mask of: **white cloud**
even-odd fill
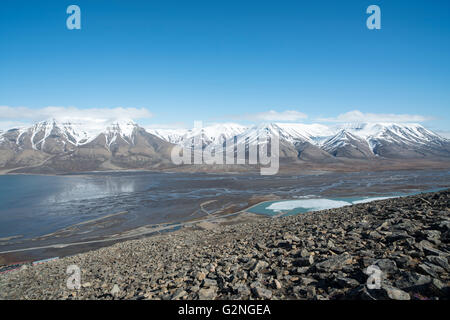
[[[435,132],[441,136],[446,138],[449,139],[450,139],[450,131],[442,130],[435,130],[437,131],[433,131]]]
[[[402,114],[393,114],[371,113],[364,113],[358,110],[354,110],[349,112],[341,114],[336,117],[332,118],[320,118],[316,120],[323,122],[394,122],[398,123],[413,122],[422,122],[430,120],[434,118],[420,115]]]
[[[188,127],[185,123],[181,122],[173,122],[175,123],[171,123],[155,124],[156,123],[145,125],[146,130],[147,129],[185,129]]]
[[[26,127],[30,125],[30,123],[29,122],[15,121],[0,121],[0,132],[1,130],[5,130],[5,131],[12,128]]]
[[[229,117],[235,120],[261,121],[296,121],[307,118],[307,115],[301,112],[293,110],[288,110],[280,112],[272,110],[263,112],[246,114],[242,115],[236,115]]]
[[[100,125],[120,119],[131,119],[134,120],[152,118],[152,114],[145,108],[126,108],[122,107],[110,108],[92,108],[82,109],[74,107],[68,107],[52,106],[36,109],[25,107],[0,106],[0,128],[5,130],[10,128],[22,126],[27,126],[39,121],[50,119],[55,119],[63,122],[68,121],[76,123],[77,122],[96,125]]]

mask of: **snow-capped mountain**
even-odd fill
[[[191,145],[194,137],[200,137],[204,146],[212,144],[222,144],[224,140],[232,144],[230,140],[236,138],[240,143],[255,144],[262,135],[269,133],[279,135],[281,149],[279,154],[291,157],[294,149],[297,157],[301,159],[306,157],[308,160],[332,157],[358,158],[372,158],[377,156],[397,158],[408,157],[449,156],[449,141],[419,124],[369,123],[351,123],[328,126],[320,124],[284,123],[264,123],[246,128],[235,124],[226,124],[185,131],[167,130],[154,130],[150,132],[172,143],[186,146]]]
[[[139,126],[131,120],[124,120],[122,121],[116,121],[107,126],[105,130],[100,134],[104,136],[105,140],[105,145],[109,150],[113,144],[124,143],[132,145],[136,142],[134,140],[136,131],[139,130]]]
[[[134,138],[136,131],[140,128],[136,123],[131,120],[127,120],[115,121],[105,126],[91,125],[79,123],[63,122],[52,119],[45,121],[39,122],[28,128],[17,128],[9,130],[0,135],[5,139],[14,144],[19,148],[25,148],[30,147],[35,150],[50,152],[66,151],[81,146],[88,144],[101,136],[105,139],[105,147],[109,148],[112,144],[123,142],[129,144],[134,144]]]
[[[78,171],[87,170],[133,168],[147,167],[163,163],[170,163],[170,151],[173,145],[149,133],[131,120],[125,120],[115,121],[105,126],[79,123],[62,122],[53,119],[37,123],[29,128],[15,128],[2,133],[0,137],[0,168],[30,167],[39,166],[41,171],[43,165],[46,170]]]
[[[226,145],[233,145],[235,141],[238,144],[245,144],[247,150],[250,145],[258,145],[265,144],[272,137],[279,137],[279,152],[280,158],[289,159],[313,160],[324,159],[331,156],[313,144],[323,138],[322,135],[329,132],[325,131],[322,133],[319,129],[321,125],[311,125],[284,123],[263,123],[251,127],[235,137],[235,139],[228,139]]]
[[[431,143],[440,143],[444,138],[429,130],[428,130],[419,124],[406,124],[384,123],[357,123],[355,124],[344,124],[339,126],[337,130],[344,130],[373,143],[379,140],[382,140],[399,143],[404,143],[415,144],[420,143],[424,144]]]
[[[323,142],[320,145],[322,149],[332,155],[337,157],[360,158],[366,158],[371,157],[375,155],[369,144],[367,140],[346,130],[340,130],[340,131]]]
[[[52,153],[52,150],[56,152],[64,151],[68,148],[79,146],[91,142],[100,132],[100,130],[94,130],[91,128],[88,129],[85,125],[81,124],[66,122],[60,122],[54,119],[50,119],[50,120],[39,122],[28,128],[16,128],[6,131],[1,135],[4,141],[7,141],[11,146],[15,145],[18,149],[25,149],[30,148],[34,150],[46,151]]]
[[[226,123],[224,124],[216,124],[200,128],[186,129],[147,129],[148,132],[157,136],[171,143],[187,146],[193,145],[194,141],[199,141],[204,145],[208,145],[212,143],[220,143],[244,132],[248,127],[233,123]]]
[[[250,146],[255,146],[271,135],[279,136],[279,149],[280,159],[292,162],[327,163],[352,160],[403,159],[416,159],[437,160],[447,162],[450,157],[450,141],[418,124],[368,123],[358,123],[334,125],[289,123],[265,123],[247,127],[237,124],[220,124],[187,130],[183,129],[171,130],[144,129],[131,120],[120,120],[104,125],[64,122],[52,119],[37,123],[27,128],[15,128],[0,133],[0,170],[23,170],[19,172],[71,172],[97,170],[114,170],[136,168],[156,168],[173,166],[170,155],[174,144],[191,147],[193,143],[201,143],[203,148],[210,146],[216,150],[225,145],[229,151],[243,144],[246,156]]]
[[[146,129],[147,131],[148,132],[162,139],[174,144],[178,144],[182,145],[183,143],[183,138],[187,133],[190,130],[186,129]]]
[[[420,158],[430,156],[448,156],[449,150],[449,141],[419,124],[370,123],[359,123],[357,124],[343,124],[334,128],[338,130],[334,136],[320,144],[323,149],[336,155],[341,154],[366,157],[370,157],[374,155],[390,158],[416,157]]]
[[[294,144],[297,142],[308,142],[317,145],[321,142],[334,134],[335,130],[327,126],[320,124],[313,124],[291,123],[276,123],[280,131],[280,137]]]

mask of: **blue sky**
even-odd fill
[[[394,120],[422,122],[429,128],[442,131],[450,130],[450,1],[297,1],[218,1],[144,1],[104,0],[38,1],[2,0],[0,10],[0,123],[7,124],[25,122],[55,114],[83,114],[88,116],[101,114],[126,115],[146,125],[157,126],[193,125],[193,120],[253,122],[271,120],[292,120],[304,122],[343,121],[355,118],[344,114],[358,109],[353,115],[383,120],[390,117]],[[76,3],[81,9],[81,30],[67,30],[66,25],[66,7]],[[366,9],[371,3],[381,7],[381,30],[366,29]]]

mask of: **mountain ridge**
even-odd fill
[[[277,132],[282,143],[292,145],[296,150],[300,146],[304,147],[309,144],[317,149],[327,152],[336,157],[347,157],[370,158],[378,156],[396,157],[394,152],[398,152],[406,157],[411,156],[421,157],[427,154],[435,156],[450,156],[449,140],[425,128],[419,124],[411,123],[407,124],[385,123],[351,123],[329,126],[321,124],[286,123],[263,123],[234,131],[234,136],[241,141],[248,139],[249,143],[254,143],[261,133],[266,131]],[[182,130],[177,131],[160,129],[162,130],[148,130],[166,141],[184,146],[191,146],[196,134],[192,130],[189,136]],[[214,143],[220,145],[226,141],[231,139],[230,134],[233,130],[229,130],[227,138],[219,141],[220,132],[212,133],[214,127],[204,127],[203,131],[197,130],[197,135],[203,135],[199,139],[204,144]],[[214,135],[215,139],[204,139],[203,132],[209,132],[209,137]]]
[[[53,120],[46,120],[38,123],[28,128],[11,129],[3,133],[0,138],[0,169],[29,168],[24,171],[51,173],[71,172],[101,170],[114,170],[138,168],[153,168],[164,164],[168,165],[170,161],[170,152],[173,145],[149,133],[132,121],[115,121],[103,127],[87,128],[86,126]]]
[[[248,127],[233,123],[217,124],[201,128],[172,130],[164,129],[145,129],[130,119],[123,119],[100,125],[80,122],[65,122],[49,119],[24,128],[14,128],[0,133],[0,170],[8,172],[58,173],[101,170],[154,169],[176,168],[171,161],[171,150],[176,145],[191,147],[194,141],[200,142],[203,148],[207,146],[233,148],[234,144],[257,145],[262,137],[269,133],[277,135],[280,139],[280,161],[295,163],[325,163],[329,164],[356,161],[374,161],[378,159],[431,160],[448,161],[450,157],[450,140],[440,136],[418,124],[374,123],[353,123],[334,125],[294,123],[263,123]]]

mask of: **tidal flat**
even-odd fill
[[[7,262],[66,255],[88,250],[128,239],[176,231],[188,225],[195,224],[206,229],[213,223],[231,224],[243,221],[269,218],[255,210],[242,217],[237,215],[244,213],[246,208],[267,200],[332,199],[351,198],[357,200],[369,198],[398,196],[448,188],[450,184],[450,171],[446,170],[400,171],[341,173],[320,171],[296,175],[261,176],[256,174],[157,173],[153,172],[101,172],[71,175],[48,176],[32,175],[0,175],[0,259]]]

